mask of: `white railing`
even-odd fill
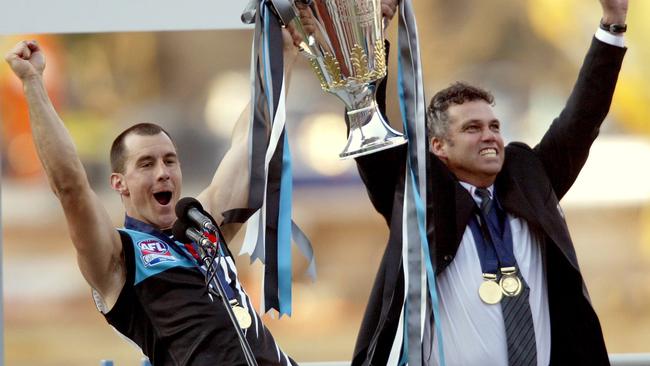
[[[610,354],[610,361],[612,366],[650,366],[650,353],[621,353],[617,354]],[[334,361],[332,362],[308,362],[300,363],[301,366],[349,366],[351,363],[344,361]],[[102,360],[99,366],[114,366],[113,362],[109,360]],[[142,358],[140,366],[151,366],[147,358]]]
[[[610,361],[613,366],[650,366],[650,353],[620,353],[618,354],[610,354]]]
[[[650,366],[650,353],[622,353],[618,354],[610,354],[610,358],[611,366]],[[307,362],[303,363],[300,363],[300,366],[348,366],[351,364],[348,362]]]

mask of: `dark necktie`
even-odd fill
[[[517,274],[521,280],[523,288],[520,294],[512,297],[506,295],[501,301],[502,310],[507,340],[508,359],[510,366],[528,366],[537,364],[535,333],[529,301],[529,296],[530,290],[523,277]],[[492,209],[494,205],[488,190],[484,188],[477,188],[475,194],[481,199],[480,208],[482,215],[481,224],[487,227],[487,220],[497,215],[496,209]],[[489,234],[489,230],[483,230],[484,233]],[[485,240],[490,240],[494,243],[489,237]]]

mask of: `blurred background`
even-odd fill
[[[60,35],[24,35],[0,37],[0,50],[4,53],[21,39],[38,39],[47,53],[46,86],[75,141],[93,186],[108,207],[116,226],[120,226],[124,216],[118,196],[109,189],[108,149],[113,138],[123,129],[137,122],[152,121],[163,125],[176,139],[183,166],[185,195],[194,195],[207,185],[229,143],[230,129],[248,101],[252,30],[145,32]],[[278,320],[266,315],[265,320],[283,349],[298,361],[349,360],[370,288],[388,236],[384,221],[372,210],[353,163],[336,159],[346,140],[341,105],[333,96],[324,94],[304,59],[298,60],[288,98],[287,119],[294,162],[294,219],[312,240],[317,258],[318,280],[313,284],[304,273],[307,265],[298,254],[294,255],[294,316]],[[5,362],[9,365],[92,365],[107,357],[122,365],[137,365],[141,354],[110,329],[92,302],[89,288],[80,275],[61,209],[49,188],[33,148],[21,85],[4,62],[0,66],[0,98],[2,190],[2,214]],[[650,65],[650,1],[633,1],[628,15],[627,53],[613,105],[582,174],[563,203],[583,271],[610,353],[650,352],[650,123]],[[414,1],[419,30],[426,95],[460,79],[484,86],[494,92],[506,139],[535,144],[565,103],[602,12],[596,0],[455,0]],[[236,259],[248,293],[258,302],[260,291],[260,265],[249,265],[247,256]],[[389,65],[389,116],[394,126],[400,126],[395,87],[395,51]],[[396,50],[396,21],[387,32]],[[237,252],[241,243],[236,240],[230,246]]]

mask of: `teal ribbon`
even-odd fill
[[[285,129],[280,195],[278,230],[278,254],[277,252],[278,263],[279,309],[280,317],[284,314],[291,316],[292,292],[291,286],[292,282],[292,265],[291,248],[292,226],[292,186],[291,157],[288,139],[288,135]]]

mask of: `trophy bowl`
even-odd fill
[[[380,0],[300,0],[291,2],[295,15],[289,22],[302,38],[299,47],[302,54],[306,56],[324,91],[333,94],[344,102],[349,123],[349,136],[345,148],[339,155],[340,159],[353,158],[397,146],[407,142],[406,138],[399,132],[391,128],[382,116],[378,108],[375,97],[376,83],[386,76],[386,55],[384,43],[384,30],[380,4]]]

